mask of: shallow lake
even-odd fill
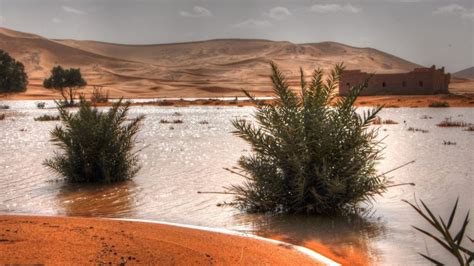
[[[407,265],[429,265],[417,252],[428,253],[438,258],[446,258],[447,254],[433,242],[412,229],[411,225],[429,228],[411,208],[400,200],[423,199],[437,213],[444,217],[448,215],[456,197],[460,196],[459,220],[468,208],[474,211],[474,132],[468,132],[461,128],[439,128],[436,124],[449,117],[453,120],[474,123],[474,109],[462,108],[401,108],[385,109],[381,114],[382,118],[398,121],[398,125],[381,125],[379,134],[385,143],[384,159],[378,166],[381,173],[413,160],[417,162],[390,174],[394,183],[415,182],[416,186],[401,186],[391,188],[382,196],[375,199],[370,212],[361,216],[347,217],[321,217],[250,215],[230,207],[218,207],[217,204],[232,201],[232,196],[215,194],[198,194],[197,191],[222,191],[225,186],[242,182],[240,177],[231,174],[222,168],[235,166],[237,159],[242,155],[249,152],[249,147],[240,139],[232,135],[231,119],[251,119],[252,107],[134,107],[131,111],[132,116],[146,114],[146,119],[139,137],[138,148],[144,148],[140,155],[142,169],[133,181],[110,186],[86,186],[68,185],[59,180],[42,165],[43,160],[52,156],[55,148],[49,141],[49,132],[58,122],[35,122],[33,118],[45,114],[56,114],[54,109],[37,110],[33,101],[7,102],[11,109],[0,111],[8,116],[0,124],[0,213],[21,213],[140,218],[214,227],[220,227],[274,237],[298,244],[316,248],[322,243],[337,255],[370,258],[370,261],[359,260],[360,264]],[[183,119],[183,124],[161,124],[160,119],[172,120]],[[407,131],[409,127],[424,129],[427,133]],[[474,236],[474,228],[472,224],[467,235]],[[444,141],[454,141],[457,145],[443,145]]]

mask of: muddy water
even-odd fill
[[[185,108],[151,107],[132,108],[131,115],[146,114],[146,120],[139,137],[138,148],[146,147],[141,153],[142,170],[133,181],[110,186],[88,186],[68,185],[59,180],[40,164],[44,159],[52,156],[55,149],[49,142],[49,131],[58,123],[54,122],[34,122],[33,118],[43,114],[56,114],[54,109],[37,110],[33,101],[8,102],[12,109],[4,111],[8,117],[0,123],[0,212],[71,215],[109,217],[143,218],[198,225],[221,227],[275,237],[332,253],[361,264],[407,265],[428,264],[415,252],[429,252],[439,258],[447,258],[446,254],[432,242],[414,231],[409,225],[427,226],[401,199],[413,200],[414,196],[427,201],[436,213],[447,215],[457,195],[461,197],[461,209],[474,209],[474,133],[457,128],[439,128],[435,125],[447,117],[457,120],[474,123],[474,109],[452,108],[443,109],[413,108],[385,109],[381,115],[385,119],[393,119],[400,124],[380,126],[380,138],[385,137],[385,158],[379,166],[379,171],[386,171],[411,160],[417,162],[392,174],[394,183],[415,182],[416,187],[406,186],[392,188],[382,197],[377,197],[369,212],[363,216],[323,218],[319,217],[250,215],[228,207],[219,207],[215,204],[232,201],[230,196],[213,194],[198,194],[197,191],[222,191],[222,187],[243,181],[238,177],[228,173],[222,168],[234,166],[239,156],[248,152],[248,145],[231,134],[232,128],[229,120],[233,118],[251,119],[252,108],[224,107],[189,107]],[[160,124],[161,119],[173,120],[180,119],[185,122],[181,124]],[[407,131],[410,126],[430,131],[426,133]],[[455,145],[443,145],[444,140],[457,143]],[[474,226],[471,226],[470,235],[474,235]],[[432,119],[421,119],[426,115]]]

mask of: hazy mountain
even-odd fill
[[[474,67],[470,67],[463,70],[456,72],[452,74],[454,77],[468,79],[473,79],[474,81]]]

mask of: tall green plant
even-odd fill
[[[386,190],[389,181],[382,175],[378,175],[375,168],[376,163],[381,157],[381,148],[377,139],[377,129],[368,127],[383,107],[374,108],[359,115],[353,105],[359,94],[367,85],[368,80],[362,84],[352,88],[348,96],[337,98],[336,91],[340,77],[344,69],[342,64],[335,66],[327,79],[323,82],[323,71],[319,69],[314,71],[308,83],[301,68],[301,90],[299,95],[290,89],[285,77],[273,62],[271,78],[276,99],[273,104],[263,104],[245,92],[256,104],[255,120],[256,124],[243,120],[231,121],[236,130],[235,134],[246,141],[252,148],[253,154],[241,157],[238,163],[240,167],[230,171],[245,177],[245,183],[228,187],[229,192],[235,194],[235,203],[241,208],[250,212],[271,212],[325,214],[345,211],[362,201],[367,201]]]
[[[436,241],[439,244],[456,259],[460,266],[466,266],[471,265],[474,261],[474,251],[469,249],[462,244],[465,236],[473,243],[474,243],[473,239],[466,235],[467,228],[469,223],[469,211],[468,211],[458,232],[454,234],[451,233],[451,230],[457,209],[459,199],[457,199],[455,204],[447,221],[440,217],[441,216],[436,217],[426,204],[420,200],[420,201],[424,209],[407,201],[402,200],[408,204],[434,228],[440,236],[438,236],[418,227],[413,226],[413,228]],[[423,257],[436,265],[444,265],[444,264],[432,257],[421,253],[418,253]]]
[[[58,104],[62,126],[57,126],[51,133],[52,140],[62,151],[43,163],[55,172],[65,177],[72,182],[95,182],[108,183],[130,179],[136,174],[139,168],[137,155],[133,151],[135,143],[135,137],[145,116],[136,117],[126,124],[130,103],[122,103],[122,100],[114,104],[112,108],[105,112],[100,111],[96,108],[92,108],[90,104],[83,99],[81,99],[79,112],[75,113],[68,112],[63,105]]]

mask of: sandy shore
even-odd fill
[[[64,265],[72,263],[81,265],[88,264],[109,264],[116,265],[121,263],[132,264],[163,265],[312,265],[321,265],[320,261],[298,251],[294,247],[240,236],[200,230],[169,225],[91,218],[19,216],[0,215],[0,264],[37,264]]]

